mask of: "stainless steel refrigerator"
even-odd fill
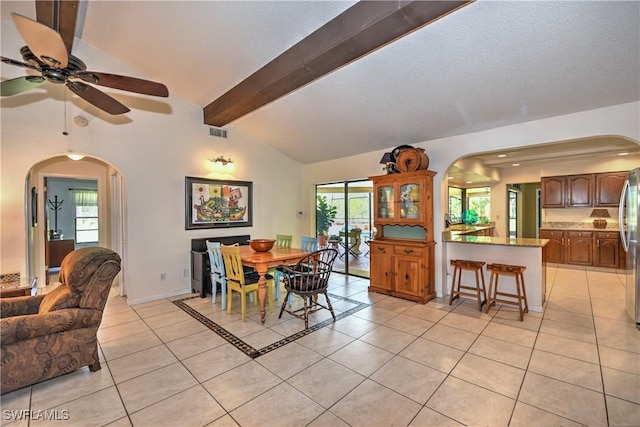
[[[638,266],[640,263],[640,250],[638,250],[638,238],[640,218],[639,216],[640,208],[639,184],[640,172],[640,168],[629,171],[621,195],[619,210],[619,219],[620,233],[624,250],[626,253],[626,263],[625,277],[626,281],[626,309],[629,314],[636,324],[636,327],[640,329],[640,276],[638,270]]]

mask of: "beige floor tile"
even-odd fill
[[[581,424],[545,411],[539,409],[521,402],[517,402],[509,425],[511,427],[553,427],[576,426],[583,426]]]
[[[325,358],[289,379],[287,383],[303,393],[311,399],[325,408],[329,408],[365,380],[365,377],[329,359]]]
[[[466,353],[451,373],[452,376],[495,392],[510,398],[516,399],[525,374],[525,370],[521,369],[468,353]]]
[[[349,425],[332,413],[327,410],[309,424],[306,426],[311,427],[349,427]]]
[[[227,331],[240,338],[259,332],[264,330],[264,326],[261,324],[245,318],[245,321],[239,320],[225,324],[224,327]]]
[[[462,380],[449,376],[428,401],[425,406],[465,425],[507,426],[508,422],[515,404],[515,400],[506,397]]]
[[[234,347],[230,344],[225,344],[193,356],[182,361],[184,365],[198,381],[203,382],[238,366],[248,362],[251,358]]]
[[[384,323],[384,327],[385,326],[399,330],[403,331],[403,332],[417,336],[421,335],[432,327],[435,323],[426,320],[403,314],[399,314],[398,316],[394,317],[388,321]]]
[[[296,343],[300,344],[324,356],[327,356],[342,348],[356,339],[329,327],[326,327],[313,332],[297,340]]]
[[[536,374],[527,372],[518,401],[520,401],[540,409],[571,420],[575,422],[591,425],[607,425],[606,414],[604,399],[604,395],[590,390]]]
[[[269,390],[231,412],[230,415],[242,426],[256,426],[265,425],[265,420],[271,420],[281,426],[287,426],[296,427],[306,425],[315,419],[325,411],[322,407],[286,383],[282,383],[274,388]]]
[[[179,425],[182,427],[192,426],[196,427],[205,425],[227,414],[225,411],[201,385],[197,385],[132,414],[130,415],[134,426],[161,426],[172,427]],[[188,411],[182,410],[189,407]]]
[[[513,327],[525,329],[537,332],[539,331],[542,320],[542,313],[532,312],[526,313],[522,321],[519,320],[519,311],[503,307],[494,315],[491,323],[498,323],[508,325]]]
[[[31,421],[29,426],[58,425],[63,424],[78,426],[100,426],[110,423],[127,415],[115,385],[102,390],[93,393],[87,394],[79,398],[51,408],[49,414],[55,414],[59,421],[53,421],[42,419],[36,419]]]
[[[328,327],[354,338],[358,338],[371,330],[377,328],[378,324],[369,321],[355,316],[349,316],[345,318],[338,321],[334,324]]]
[[[423,407],[416,417],[411,421],[410,426],[420,427],[427,426],[461,426],[464,425],[435,411],[427,407]]]
[[[417,305],[410,308],[401,314],[410,316],[415,317],[435,323],[436,323],[449,313],[449,310],[438,308],[439,304],[437,305],[431,302],[434,300],[430,300],[426,305]],[[453,307],[445,306],[450,309]]]
[[[270,352],[256,359],[256,361],[273,373],[285,380],[302,371],[322,359],[321,355],[295,342]]]
[[[242,336],[242,340],[249,345],[257,349],[260,349],[269,345],[277,342],[286,337],[270,329],[262,327],[259,331],[246,336]]]
[[[423,405],[431,396],[436,389],[446,378],[446,374],[413,361],[397,355],[372,375],[370,379],[387,387],[394,391]]]
[[[119,419],[111,423],[107,424],[106,423],[106,427],[131,427],[132,425],[128,416]]]
[[[640,353],[640,332],[635,335],[629,335],[622,333],[617,333],[610,331],[598,332],[598,345],[626,351],[638,354]]]
[[[152,305],[141,307],[136,305],[131,307],[139,314],[139,316],[144,319],[147,319],[161,315],[173,313],[175,314],[180,313],[184,313],[180,308],[171,302],[165,299],[165,300],[158,301]]]
[[[579,297],[561,294],[556,294],[552,291],[546,307],[562,311],[567,311],[579,314],[592,315],[591,303],[589,297]]]
[[[419,338],[408,347],[400,353],[400,355],[414,361],[438,370],[445,373],[449,373],[463,356],[464,352],[457,349],[440,344],[423,338]]]
[[[399,314],[397,312],[377,307],[377,305],[373,305],[359,311],[354,314],[354,316],[379,324],[383,324]]]
[[[31,406],[31,387],[29,386],[2,395],[0,404],[2,411],[2,426],[21,427],[28,427],[29,421],[28,411],[37,409]]]
[[[392,358],[395,357],[393,353],[387,351],[358,340],[356,340],[329,356],[330,359],[365,376],[369,376]]]
[[[636,353],[619,350],[602,346],[599,349],[601,364],[602,366],[622,371],[636,375],[640,375],[640,356]]]
[[[208,427],[237,427],[239,426],[231,416],[227,414],[228,415],[226,415],[211,423],[206,426]]]
[[[603,367],[602,372],[605,390],[605,394],[609,395],[635,403],[640,405],[640,376],[609,368]]]
[[[86,367],[32,386],[31,403],[31,408],[40,410],[59,406],[65,403],[104,389],[113,386],[114,382],[108,366],[103,365],[101,370],[95,372],[91,372]]]
[[[624,300],[598,299],[592,299],[593,309],[593,315],[596,316],[621,321],[625,321],[629,318],[625,308]]]
[[[536,349],[569,357],[591,363],[599,363],[598,348],[596,344],[589,343],[559,336],[543,333],[539,333],[535,345]]]
[[[224,345],[227,341],[211,330],[206,330],[201,332],[181,338],[177,339],[166,344],[167,346],[179,360],[182,360],[211,349]]]
[[[331,408],[331,412],[350,425],[357,426],[390,425],[407,425],[415,416],[423,406],[370,380],[366,380],[344,398]]]
[[[542,375],[602,393],[602,381],[600,369],[598,365],[538,350],[534,350],[529,364],[528,371]]]
[[[439,322],[439,324],[456,328],[464,330],[473,333],[480,334],[488,324],[490,320],[488,319],[477,318],[462,314],[459,314],[455,312],[451,312]]]
[[[549,320],[545,318],[541,325],[540,332],[573,339],[580,341],[591,343],[596,343],[596,337],[594,327],[587,327]]]
[[[138,320],[109,327],[100,328],[97,333],[97,337],[100,343],[102,344],[119,339],[128,337],[145,332],[150,331],[150,329],[143,320]]]
[[[188,319],[190,320],[183,321],[153,330],[165,344],[166,343],[181,338],[203,331],[208,330],[208,328],[198,321],[192,318]]]
[[[483,331],[481,335],[506,341],[523,346],[529,347],[533,347],[536,339],[537,334],[535,332],[525,329],[515,327],[500,323],[491,322]]]
[[[522,369],[526,369],[529,361],[532,350],[531,348],[484,336],[480,336],[473,344],[468,351],[473,354],[493,360]]]
[[[128,413],[133,413],[163,400],[196,385],[197,381],[181,363],[176,363],[132,379],[119,384],[118,387],[122,400]]]
[[[460,304],[455,307],[450,311],[453,313],[457,313],[457,314],[478,319],[490,321],[493,317],[498,310],[493,309],[486,313],[486,306],[484,305],[482,306],[482,310],[478,310],[477,299],[463,298]]]
[[[140,351],[162,344],[162,342],[153,331],[147,330],[138,334],[107,342],[100,342],[100,346],[107,361],[111,361],[118,358]]]
[[[114,360],[109,363],[109,367],[116,383],[117,384],[127,380],[177,362],[177,358],[173,354],[166,346],[161,344],[161,345],[137,352]]]
[[[129,310],[123,311],[109,315],[103,315],[102,320],[100,324],[100,328],[106,328],[117,325],[130,322],[137,320],[140,320],[140,317],[134,310],[130,309]]]
[[[418,338],[416,336],[382,325],[377,328],[367,333],[358,339],[362,341],[396,354],[403,350],[405,348],[412,342]]]
[[[625,320],[618,320],[595,316],[594,317],[595,325],[597,334],[601,334],[607,331],[634,336],[638,335],[638,329],[637,329],[634,321],[629,317]]]
[[[544,317],[545,320],[552,320],[558,322],[567,323],[588,328],[594,329],[594,325],[593,316],[585,314],[581,314],[568,311],[555,309],[551,307],[547,307],[545,310]]]
[[[251,361],[223,373],[203,383],[203,385],[209,392],[223,407],[227,411],[231,411],[237,408],[266,391],[275,387],[282,382],[282,380],[255,361]]]
[[[374,306],[377,308],[381,308],[398,313],[401,313],[412,307],[418,303],[400,298],[391,297],[380,301],[375,303]]]
[[[468,349],[478,337],[477,333],[470,332],[460,329],[440,324],[436,324],[421,336],[423,338],[464,351],[468,350]]]
[[[613,397],[614,396],[606,396],[607,408],[608,411],[609,425],[614,426],[640,426],[640,405]]]
[[[154,330],[180,322],[191,320],[193,319],[190,315],[185,312],[176,307],[169,312],[156,315],[150,317],[142,318],[145,322],[150,328]]]

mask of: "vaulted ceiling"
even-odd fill
[[[640,1],[487,1],[479,0],[232,122],[228,129],[238,128],[304,164],[407,144],[640,100]],[[171,95],[179,95],[203,108],[256,71],[351,6],[354,1],[104,1],[81,1],[76,36],[139,72],[139,76],[167,84]],[[3,25],[11,25],[10,11],[36,19],[34,1],[1,1]],[[1,55],[20,59],[18,52],[7,52],[3,46]]]

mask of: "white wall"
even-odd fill
[[[48,83],[26,94],[2,99],[0,142],[1,187],[0,226],[0,271],[19,271],[26,275],[26,234],[33,234],[25,222],[25,179],[33,166],[44,160],[72,151],[89,155],[110,164],[122,174],[126,187],[126,267],[128,302],[135,303],[190,291],[190,277],[184,277],[183,271],[190,268],[190,242],[191,238],[240,234],[265,237],[280,233],[293,234],[297,240],[306,228],[305,218],[296,219],[296,212],[301,209],[302,189],[300,178],[302,171],[300,164],[244,134],[232,125],[228,126],[229,139],[209,137],[209,127],[203,125],[202,108],[172,94],[168,99],[147,97],[106,89],[108,93],[125,103],[132,111],[124,116],[110,117],[68,93],[65,103],[64,87]],[[203,230],[185,230],[185,176],[253,181],[254,195],[253,227]],[[125,67],[88,45],[76,40],[74,52],[93,69],[151,79]],[[236,169],[229,175],[220,176],[213,171],[207,159],[221,154],[233,158]],[[2,25],[2,51],[17,52],[22,43],[11,25]],[[2,79],[24,75],[20,68],[2,65]],[[91,120],[86,128],[74,127],[72,117],[81,113]],[[166,273],[166,281],[160,281],[160,273]],[[61,135],[65,127],[70,135]]]
[[[424,148],[429,158],[429,169],[438,172],[434,179],[434,207],[436,251],[436,290],[439,295],[446,294],[446,267],[443,263],[443,248],[441,235],[446,204],[446,191],[447,183],[443,179],[449,167],[460,158],[475,154],[509,148],[530,146],[590,137],[615,135],[628,138],[636,142],[640,141],[640,103],[634,102],[610,107],[493,129],[485,131],[424,142],[413,143],[409,141],[401,142]],[[361,178],[371,175],[382,174],[379,162],[385,152],[401,143],[397,143],[384,150],[337,160],[307,165],[304,169],[304,177],[305,187],[310,191],[315,183]],[[566,172],[561,164],[555,168],[545,166],[537,171],[533,168],[523,169],[511,176],[502,176],[503,182],[531,182],[538,181],[540,176],[559,175],[580,170],[581,165],[569,166],[567,161]],[[630,169],[629,164],[608,165],[615,170]],[[306,206],[312,205],[313,194],[306,194]],[[505,219],[506,204],[500,214]],[[504,186],[494,186],[500,188],[506,193]]]

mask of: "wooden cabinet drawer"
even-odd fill
[[[382,244],[374,242],[375,241],[370,241],[370,253],[373,254],[378,254],[389,255],[393,254],[393,247],[386,244]]]
[[[412,246],[396,245],[394,248],[394,254],[402,256],[411,256],[420,257],[424,255],[424,252],[423,248]]]

